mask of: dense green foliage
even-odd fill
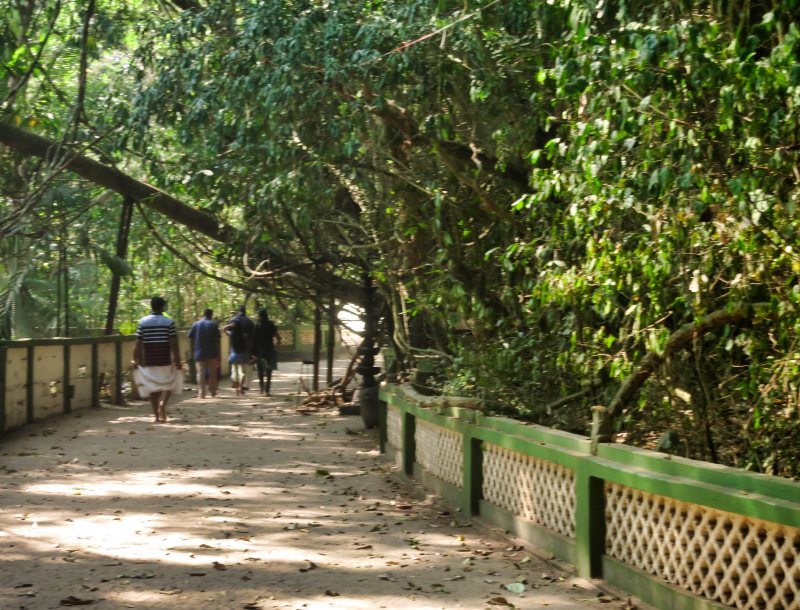
[[[236,230],[222,247],[170,223],[153,227],[190,258],[199,253],[206,270],[226,268],[236,284],[295,302],[333,293],[342,301],[358,300],[361,273],[368,271],[381,288],[387,335],[409,364],[424,357],[437,359],[442,390],[483,396],[490,407],[570,430],[586,431],[592,405],[606,405],[647,353],[663,351],[669,335],[713,312],[748,303],[768,303],[772,315],[696,335],[688,348],[671,355],[617,420],[617,429],[631,443],[797,477],[800,440],[798,370],[798,169],[800,83],[798,2],[755,0],[742,4],[719,0],[552,0],[210,1],[179,12],[142,4],[98,3],[85,104],[87,120],[73,139],[194,206],[206,209]],[[78,96],[80,44],[65,33],[81,26],[64,20],[50,66],[63,66],[58,79],[32,74],[26,94],[3,106],[3,121],[12,119],[57,139],[69,132],[71,100]],[[18,79],[53,6],[42,10],[27,46],[3,45],[5,80]],[[92,233],[91,239],[109,250],[110,234]],[[21,36],[7,18],[3,40]],[[115,225],[102,213],[93,222]]]

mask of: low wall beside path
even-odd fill
[[[404,473],[470,514],[503,528],[542,550],[576,566],[579,576],[602,579],[662,610],[800,610],[800,486],[797,482],[616,444],[600,444],[596,455],[591,455],[589,438],[499,417],[490,417],[443,397],[436,407],[405,384],[382,386],[381,446],[398,464]]]
[[[102,401],[118,404],[123,402],[124,384],[129,382],[135,335],[111,335],[74,338],[26,339],[0,342],[0,434],[55,415],[83,408],[98,407]],[[314,333],[312,326],[279,327],[281,342],[278,352],[279,361],[311,361],[313,357]],[[187,378],[192,379],[194,375],[187,329],[179,329],[178,336],[182,360],[189,365],[186,371]],[[352,349],[342,345],[337,335],[335,357],[345,357]],[[221,360],[221,372],[223,376],[229,373],[228,361],[224,356]],[[228,336],[222,333],[222,354],[228,354]],[[322,361],[326,353],[327,329],[323,329]]]

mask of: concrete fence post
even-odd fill
[[[416,445],[415,440],[416,418],[411,412],[404,412],[402,422],[403,467],[405,475],[413,478],[414,470],[414,465],[416,461]]]
[[[0,346],[0,437],[4,434],[6,427],[6,390],[7,386],[6,382],[7,360],[7,348],[4,346]]]
[[[26,351],[27,357],[26,380],[26,421],[29,424],[34,422],[34,365],[35,349],[33,345],[28,345]]]
[[[98,408],[100,405],[99,370],[99,345],[96,341],[92,343],[91,350],[91,370],[90,374],[91,380],[91,407]]]
[[[463,432],[463,469],[463,487],[462,510],[466,516],[478,515],[480,511],[480,501],[482,497],[483,473],[483,443],[480,439],[474,438],[469,430]]]
[[[577,572],[579,576],[587,579],[596,578],[602,578],[602,559],[605,552],[605,505],[604,480],[590,475],[590,463],[583,461],[578,464],[575,473],[575,529],[577,560]]]
[[[71,354],[70,344],[67,341],[63,346],[63,363],[62,397],[63,403],[63,413],[70,413],[71,411],[72,386],[70,382]]]
[[[115,341],[115,365],[114,380],[112,392],[112,400],[114,404],[122,404],[122,375],[123,371],[122,364],[122,337],[118,336]]]
[[[382,400],[378,400],[378,419],[379,441],[379,450],[381,454],[386,454],[386,446],[388,438],[387,429],[387,412],[388,406],[386,402]]]

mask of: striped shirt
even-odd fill
[[[142,365],[147,366],[163,366],[171,364],[171,346],[170,339],[177,336],[176,328],[173,320],[163,314],[153,313],[140,319],[137,326],[136,335],[143,344]]]

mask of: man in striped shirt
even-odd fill
[[[141,397],[149,396],[156,423],[166,422],[166,405],[172,392],[181,392],[183,388],[183,376],[176,328],[172,319],[163,314],[167,302],[161,297],[152,297],[151,302],[152,313],[140,319],[137,326],[136,335],[137,339],[134,350],[134,380]]]

